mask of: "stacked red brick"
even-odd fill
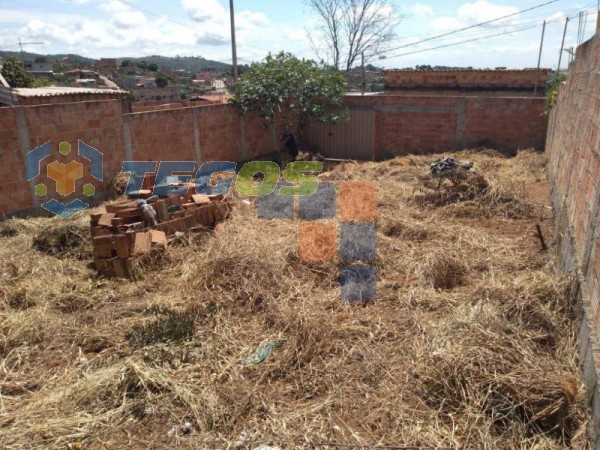
[[[145,225],[142,209],[135,200],[106,206],[106,213],[91,214],[91,229],[95,262],[98,273],[108,277],[131,278],[133,274],[133,264],[134,260],[150,252],[153,246],[166,246],[169,238],[179,232],[200,231],[214,226],[228,217],[231,209],[231,205],[228,198],[223,196],[210,196],[193,194],[191,188],[189,193],[184,197],[170,196],[150,203],[156,212],[158,225],[149,228]]]

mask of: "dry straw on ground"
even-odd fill
[[[552,241],[549,209],[545,205],[544,156],[525,151],[510,159],[490,152],[460,152],[453,156],[473,162],[488,186],[462,197],[454,195],[457,188],[448,181],[437,191],[423,181],[431,157],[406,157],[380,163],[344,163],[320,178],[378,182],[378,302],[367,307],[340,304],[337,261],[304,262],[298,257],[298,222],[257,220],[255,206],[239,202],[233,217],[219,232],[171,249],[161,264],[134,281],[97,279],[78,232],[87,222],[86,214],[65,223],[59,219],[13,220],[0,225],[0,349],[2,356],[0,387],[0,442],[6,448],[123,448],[134,442],[156,448],[232,448],[240,435],[246,448],[268,443],[286,448],[375,448],[393,446],[476,448],[585,448],[585,394],[578,374],[573,327],[574,305],[569,303],[568,282],[554,275],[552,250],[541,254],[534,227],[539,220],[548,242]],[[77,245],[64,245],[65,230],[76,239]],[[268,355],[262,363],[254,363],[256,354]]]

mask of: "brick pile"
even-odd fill
[[[155,226],[145,223],[142,208],[137,204],[138,200],[130,200],[106,206],[106,212],[91,215],[91,230],[96,268],[99,274],[108,277],[133,278],[133,264],[136,259],[148,254],[154,247],[161,246],[166,247],[170,240],[178,233],[197,232],[214,227],[229,216],[231,209],[230,198],[220,195],[205,195],[195,194],[194,187],[189,185],[186,196],[169,196],[150,203],[155,210],[158,224]]]

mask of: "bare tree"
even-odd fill
[[[394,29],[398,21],[390,0],[306,0],[307,4],[316,14],[319,20],[316,30],[317,36],[309,34],[309,41],[313,49],[319,58],[326,60],[340,69],[348,71],[360,60],[364,53],[366,62],[382,52],[395,36]]]

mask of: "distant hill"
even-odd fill
[[[174,70],[181,69],[194,73],[207,69],[220,69],[229,70],[232,66],[230,64],[209,60],[202,57],[182,57],[178,56],[174,57],[169,57],[154,55],[150,56],[137,58],[118,58],[119,62],[123,60],[127,59],[135,63],[140,63],[144,61],[148,64],[156,64],[160,67],[167,67]]]
[[[51,62],[59,62],[66,57],[68,57],[73,61],[78,64],[89,65],[93,64],[95,60],[91,58],[87,58],[79,55],[73,54],[50,54],[46,55],[27,52],[23,52],[23,54],[25,61],[34,61],[36,58],[45,57]],[[16,57],[21,59],[21,53],[17,51],[0,51],[0,57],[6,58],[9,57]]]
[[[193,73],[207,69],[218,69],[229,70],[231,66],[230,64],[209,60],[202,57],[182,57],[178,56],[174,57],[170,57],[155,55],[136,58],[121,57],[117,58],[120,62],[124,60],[129,60],[134,63],[140,63],[144,61],[148,64],[154,63],[161,67],[167,67],[175,70],[180,69],[186,70]],[[45,55],[27,52],[23,53],[25,61],[33,61],[37,58],[46,57],[49,62],[59,62],[66,57],[68,57],[77,64],[88,66],[93,65],[98,59],[89,58],[74,54],[51,54]],[[20,59],[22,53],[13,51],[0,51],[0,57],[6,58],[13,56]]]

